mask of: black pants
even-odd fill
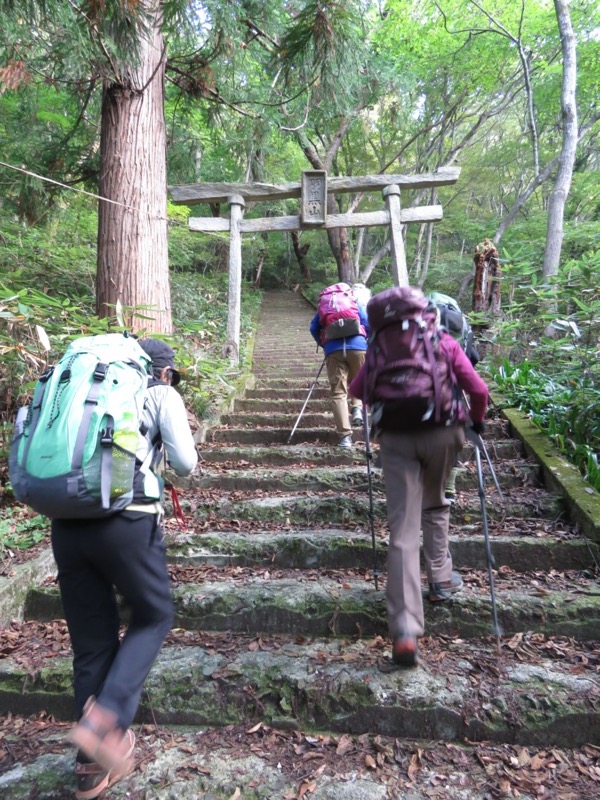
[[[101,705],[117,713],[120,725],[125,729],[133,722],[139,703],[143,685],[173,620],[173,609],[162,534],[156,515],[139,512],[122,512],[102,520],[52,520],[52,542],[63,606],[73,648],[75,710],[77,718],[81,716],[85,702],[93,694]],[[122,596],[130,610],[130,621],[124,638],[119,642],[119,618],[116,591]]]

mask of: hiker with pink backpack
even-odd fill
[[[385,488],[389,534],[386,589],[388,626],[392,641],[392,660],[400,666],[415,666],[418,661],[417,638],[424,634],[424,614],[420,567],[420,531],[423,530],[423,548],[428,584],[425,596],[432,603],[450,600],[463,586],[461,575],[454,571],[448,541],[451,503],[445,497],[445,486],[456,457],[464,445],[467,419],[461,392],[469,396],[471,424],[476,433],[482,433],[488,400],[487,386],[477,374],[460,344],[439,325],[439,309],[417,288],[393,287],[373,296],[366,307],[371,333],[364,365],[349,387],[350,394],[369,405],[373,435],[379,443]]]
[[[361,427],[363,423],[362,403],[360,398],[348,398],[348,384],[356,376],[364,361],[369,330],[365,308],[358,300],[352,288],[347,283],[338,283],[324,289],[319,296],[318,309],[310,325],[310,331],[318,346],[323,346],[332,402],[332,408],[339,446],[346,449],[352,449],[352,427]],[[351,417],[348,406],[349,399],[351,404]]]

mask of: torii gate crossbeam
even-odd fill
[[[392,269],[395,285],[408,285],[408,275],[402,230],[405,224],[415,222],[434,222],[442,219],[443,211],[440,205],[423,206],[401,209],[400,188],[412,189],[455,184],[460,174],[460,168],[445,168],[433,173],[417,175],[383,175],[327,178],[326,174],[304,173],[303,182],[276,185],[260,183],[211,183],[169,187],[174,204],[218,203],[227,201],[230,211],[230,218],[210,217],[189,219],[189,230],[199,232],[230,232],[227,341],[226,346],[230,360],[237,365],[239,361],[239,353],[242,259],[241,237],[243,233],[350,227],[390,226]],[[304,176],[309,175],[324,178],[321,201],[317,201],[317,209],[324,205],[325,193],[382,191],[386,206],[385,210],[350,214],[323,215],[319,223],[307,223],[307,198],[303,196]],[[244,220],[243,215],[246,202],[277,200],[291,197],[301,197],[303,213],[298,215]]]

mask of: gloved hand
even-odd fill
[[[472,421],[471,425],[474,432],[479,435],[483,435],[485,431],[485,422],[483,421]]]

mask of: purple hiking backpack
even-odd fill
[[[345,283],[338,283],[324,289],[319,295],[318,306],[319,321],[321,328],[321,344],[324,345],[328,341],[361,334],[365,336],[366,332],[361,324],[357,300],[350,286]]]
[[[409,430],[422,425],[448,425],[459,421],[459,396],[450,360],[440,345],[441,334],[437,324],[437,310],[419,289],[408,287],[393,287],[377,294],[368,302],[367,310],[371,335],[365,361],[365,400],[371,407],[373,425],[382,430]]]

